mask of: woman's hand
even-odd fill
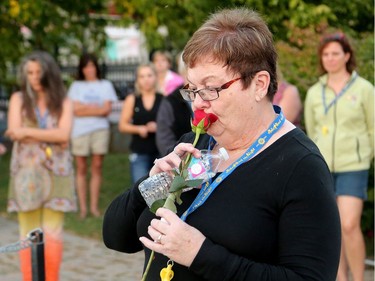
[[[157,129],[157,123],[155,121],[151,121],[146,124],[146,125],[148,132],[153,133],[155,133]]]
[[[139,125],[138,128],[138,134],[139,134],[141,138],[147,138],[148,134],[148,131],[147,126],[143,125]]]
[[[7,151],[7,150],[6,146],[1,143],[0,144],[0,155],[2,155],[6,153]]]
[[[170,171],[175,168],[178,168],[181,162],[186,156],[190,152],[194,157],[198,158],[202,156],[199,150],[195,148],[194,147],[191,143],[181,143],[176,146],[172,152],[162,158],[156,159],[155,158],[154,165],[150,171],[149,175],[151,176],[158,173],[163,172]]]
[[[155,214],[162,219],[153,219],[148,229],[148,233],[154,241],[152,241],[145,237],[140,237],[140,241],[144,244],[144,246],[154,251],[162,254],[174,261],[182,265],[189,267],[192,263],[203,243],[205,239],[205,237],[200,231],[181,220],[176,214],[169,210],[164,208],[159,208]]]

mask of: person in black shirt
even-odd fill
[[[144,178],[140,179],[133,187],[113,200],[106,212],[103,225],[103,239],[107,247],[121,252],[132,253],[144,250],[147,262],[153,249],[155,257],[150,267],[147,280],[160,280],[160,271],[173,261],[174,280],[181,281],[240,281],[244,280],[271,281],[335,281],[340,253],[340,222],[330,172],[316,145],[298,128],[285,119],[279,107],[273,107],[272,99],[277,89],[276,54],[271,33],[263,20],[256,12],[243,8],[222,10],[212,15],[193,35],[183,51],[183,59],[187,66],[187,84],[180,91],[185,100],[191,101],[193,110],[202,110],[207,114],[215,114],[218,118],[199,139],[197,146],[193,146],[194,133],[185,134],[170,154],[156,161],[148,176],[178,167],[181,161],[191,152],[195,158],[201,156],[199,149],[208,149],[215,152],[224,147],[230,157],[220,163],[218,177],[182,194],[182,204],[177,206],[177,214],[165,208],[159,208],[155,215],[151,213],[138,189],[138,185]]]
[[[191,131],[191,119],[193,115],[190,102],[183,99],[180,93],[180,89],[185,85],[182,84],[169,95],[164,98],[157,113],[157,122],[156,143],[161,157],[164,156],[172,149],[183,134]],[[177,57],[178,72],[185,80],[186,72],[186,68],[184,62],[183,64],[181,53]]]
[[[119,122],[119,132],[132,134],[132,138],[130,144],[130,148],[131,152],[129,156],[131,171],[132,182],[134,183],[141,177],[147,174],[153,164],[154,159],[159,156],[158,150],[156,146],[155,133],[157,129],[156,116],[163,96],[155,90],[157,81],[155,68],[150,64],[142,64],[137,68],[135,86],[136,89],[135,94],[131,94],[127,96],[124,102]]]
[[[177,89],[169,95],[163,98],[159,110],[157,114],[157,123],[156,142],[160,155],[163,156],[167,154],[171,150],[182,135],[192,130],[190,124],[192,116],[192,112],[190,104],[182,98],[179,89]]]

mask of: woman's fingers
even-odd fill
[[[201,155],[199,150],[194,147],[191,143],[180,143],[173,149],[173,153],[177,155],[179,158],[183,158],[189,153],[191,153],[194,157],[199,158]]]
[[[162,218],[160,219],[153,219],[148,229],[148,233],[151,238],[151,240],[145,237],[140,237],[140,241],[148,248],[167,256],[168,257],[181,265],[190,266],[206,237],[201,232],[182,221],[176,214],[169,210],[164,208],[159,208],[156,214]]]

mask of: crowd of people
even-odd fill
[[[328,280],[348,281],[349,271],[355,281],[363,281],[365,249],[360,223],[364,202],[367,198],[368,174],[373,157],[374,103],[374,86],[357,74],[354,52],[345,34],[340,32],[323,36],[318,51],[322,76],[308,91],[303,105],[297,87],[285,80],[277,63],[277,56],[271,33],[260,15],[248,8],[224,9],[212,15],[193,35],[177,59],[177,72],[172,71],[173,59],[169,52],[162,50],[154,52],[149,63],[140,64],[136,70],[135,91],[125,98],[118,123],[118,131],[130,135],[129,155],[131,188],[113,200],[104,214],[103,231],[104,243],[111,249],[128,253],[144,250],[146,261],[155,251],[155,259],[149,270],[149,280],[159,280],[160,270],[171,262],[177,280]],[[58,66],[54,58],[45,51],[35,51],[25,57],[19,68],[19,91],[11,95],[8,114],[8,127],[4,135],[13,142],[11,153],[8,211],[18,214],[20,239],[24,239],[30,230],[41,227],[45,235],[46,281],[58,281],[63,249],[64,213],[79,211],[79,219],[84,220],[87,216],[102,217],[99,206],[103,161],[109,150],[110,130],[108,118],[113,102],[118,99],[112,83],[102,77],[97,56],[85,53],[81,56],[75,81],[66,89]],[[139,184],[149,176],[178,168],[190,153],[199,158],[201,148],[216,152],[224,147],[230,157],[220,164],[218,176],[199,187],[183,193],[176,213],[161,207],[154,215],[148,208],[138,189]],[[218,117],[194,146],[190,123],[196,109]],[[24,281],[31,280],[30,248],[19,252]],[[0,142],[0,155],[7,151]]]

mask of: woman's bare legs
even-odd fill
[[[348,279],[340,279],[344,274],[347,276],[344,271],[348,266],[351,272],[354,281],[364,281],[365,257],[365,245],[363,235],[361,229],[361,218],[363,206],[363,200],[350,196],[338,196],[337,201],[340,214],[342,234],[343,252],[346,258],[347,263],[347,267],[344,260],[340,259],[340,264],[338,278],[338,281],[345,281]]]
[[[98,217],[100,216],[100,213],[98,205],[99,201],[100,190],[102,179],[102,164],[104,159],[104,155],[92,155],[91,166],[90,192],[90,210],[93,216]]]
[[[349,271],[345,253],[344,245],[343,240],[341,244],[341,249],[339,266],[337,276],[337,281],[348,281],[348,275]]]
[[[80,218],[83,219],[87,216],[87,208],[86,204],[87,198],[87,186],[86,182],[87,170],[87,157],[85,156],[75,156],[76,166],[76,179],[77,193],[79,202],[80,214]]]

